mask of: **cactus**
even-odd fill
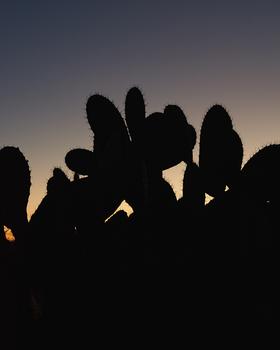
[[[156,112],[151,114],[146,118],[142,136],[141,144],[142,148],[142,154],[148,165],[150,167],[156,168],[160,169],[160,173],[165,167],[165,163],[164,159],[166,151],[168,148],[166,136],[167,131],[163,113]]]
[[[90,126],[94,134],[94,148],[95,152],[103,151],[106,146],[106,144],[113,134],[118,133],[116,134],[121,135],[124,140],[127,142],[128,136],[124,121],[120,113],[113,103],[110,100],[103,96],[98,94],[95,94],[90,97],[87,102],[86,106],[87,118]]]
[[[2,200],[1,213],[2,224],[10,228],[13,232],[16,238],[22,234],[22,231],[25,227],[27,223],[27,214],[26,210],[29,196],[31,183],[29,166],[27,161],[19,148],[11,146],[5,146],[0,151],[0,162],[2,170],[0,174],[0,191]]]
[[[174,203],[175,196],[172,189],[169,185],[162,177],[162,172],[167,169],[180,163],[181,161],[192,162],[192,150],[196,141],[196,133],[193,127],[188,123],[185,115],[181,108],[175,105],[167,105],[163,113],[157,112],[151,114],[145,119],[145,104],[143,96],[141,92],[137,87],[130,89],[126,97],[126,120],[134,148],[134,159],[138,159],[138,168],[136,163],[132,177],[136,180],[131,182],[134,189],[135,198],[132,198],[132,208],[134,203],[146,203],[146,206],[152,208],[161,207],[160,198],[165,195],[166,202]],[[145,197],[139,200],[139,194]],[[136,187],[142,190],[135,191]],[[143,175],[139,178],[139,173]],[[135,199],[138,195],[137,201]]]
[[[183,160],[187,163],[192,163],[192,151],[196,143],[196,132],[192,125],[188,124],[187,119],[184,113],[181,108],[176,105],[167,105],[164,110],[164,113],[168,121],[168,125],[169,133],[173,134],[172,143],[170,146],[173,147],[173,151],[178,155],[178,163]]]
[[[53,172],[53,176],[48,180],[47,185],[47,193],[49,194],[53,194],[58,193],[65,187],[69,185],[70,181],[64,172],[59,168],[54,168]]]
[[[135,203],[137,207],[141,207],[141,203],[153,202],[157,196],[160,198],[160,191],[167,193],[171,193],[170,189],[165,187],[169,187],[167,183],[162,177],[162,172],[167,169],[180,163],[181,161],[192,162],[192,150],[196,141],[196,134],[194,128],[188,123],[185,115],[181,108],[175,105],[167,105],[162,113],[158,112],[150,114],[147,118],[145,115],[145,104],[143,96],[141,92],[137,87],[132,87],[127,94],[125,104],[125,117],[133,145],[132,152],[131,168],[132,168],[130,185],[128,186],[133,189],[130,191],[128,200],[133,208]],[[156,187],[159,191],[154,191]]]
[[[115,148],[115,152],[125,153],[129,143],[129,138],[125,124],[118,110],[113,103],[102,95],[95,94],[89,98],[86,105],[87,117],[90,126],[94,134],[94,147],[93,152],[88,150],[80,149],[70,150],[65,157],[66,165],[75,172],[82,175],[88,175],[97,171],[99,164],[105,162],[104,155],[108,156],[111,151]]]
[[[228,144],[226,148],[227,148],[229,153],[228,156],[228,160],[226,164],[228,169],[227,174],[227,185],[230,189],[231,188],[236,184],[239,178],[243,157],[243,145],[240,137],[236,131],[232,129],[232,132],[228,140]]]
[[[114,212],[124,199],[125,195],[125,191],[127,171],[126,167],[130,141],[126,127],[121,115],[113,103],[108,99],[101,95],[95,94],[88,99],[86,106],[87,118],[90,126],[94,134],[94,144],[93,151],[82,149],[73,149],[66,154],[65,160],[67,167],[79,175],[87,175],[87,179],[76,179],[74,187],[74,191],[79,212],[84,221],[88,221],[94,215],[88,211],[91,210],[101,221],[105,221]],[[83,207],[84,214],[81,212]]]
[[[205,192],[203,186],[200,170],[197,164],[193,163],[188,165],[185,171],[183,181],[183,197],[185,206],[193,211],[196,211],[204,207],[205,199]]]
[[[139,142],[141,138],[142,130],[144,125],[146,113],[145,108],[145,103],[144,98],[141,92],[137,87],[132,87],[128,92],[126,96],[125,105],[125,118],[132,142]]]
[[[68,168],[78,174],[83,175],[87,175],[92,174],[93,171],[94,173],[94,166],[95,162],[94,161],[95,157],[94,156],[94,152],[88,150],[82,149],[73,149],[68,152],[65,157],[65,162]]]
[[[157,167],[162,171],[174,166],[178,164],[185,159],[189,161],[192,157],[191,154],[195,143],[196,137],[194,128],[188,124],[183,112],[178,106],[172,106],[170,105],[165,108],[164,113],[153,113],[146,118],[143,136],[143,150],[145,158],[149,160],[150,163]]]
[[[125,118],[129,133],[130,134],[131,144],[129,148],[129,153],[127,171],[127,183],[125,200],[132,207],[134,212],[140,212],[146,207],[148,200],[148,186],[149,188],[147,166],[143,152],[143,145],[145,142],[143,136],[146,119],[145,103],[143,95],[139,88],[135,87],[131,87],[127,93],[125,100]]]
[[[255,155],[252,156],[242,168],[240,177],[239,184],[242,190],[248,192],[252,195],[259,200],[271,202],[270,201],[277,203],[279,199],[280,191],[279,181],[280,173],[279,161],[280,161],[280,144],[273,144],[264,147],[258,151]]]
[[[206,114],[202,124],[200,136],[199,162],[199,166],[202,172],[203,180],[205,184],[205,189],[208,194],[214,197],[222,194],[227,186],[231,186],[238,176],[241,168],[243,153],[242,143],[238,135],[233,129],[231,118],[225,109],[219,105],[215,105],[210,108]]]
[[[30,235],[35,244],[40,245],[40,249],[44,250],[47,256],[50,252],[48,250],[53,246],[55,240],[57,247],[66,242],[64,240],[69,240],[74,231],[75,222],[74,221],[75,214],[74,209],[73,196],[70,181],[64,172],[59,168],[54,168],[52,174],[47,183],[47,193],[32,216],[29,222],[29,229]]]

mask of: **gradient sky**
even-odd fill
[[[54,167],[59,166],[71,176],[64,163],[64,155],[73,147],[92,148],[92,134],[85,118],[85,104],[89,95],[97,92],[111,98],[120,110],[124,111],[124,101],[127,90],[135,84],[144,92],[147,104],[147,112],[162,111],[166,103],[178,104],[184,111],[190,123],[195,127],[198,134],[205,113],[215,103],[220,103],[227,108],[243,141],[246,160],[259,148],[269,143],[280,142],[280,120],[279,116],[280,98],[280,1],[259,1],[213,1],[116,1],[47,1],[33,0],[6,1],[0,0],[0,147],[7,145],[18,146],[29,161],[32,178],[32,186],[28,210],[31,215],[46,192],[46,183]],[[181,195],[183,164],[165,172],[166,178],[173,184],[177,197]],[[197,159],[198,142],[195,148],[195,159]]]

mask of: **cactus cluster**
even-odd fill
[[[2,198],[0,208],[0,259],[6,251],[5,261],[10,252],[6,247],[15,247],[12,257],[22,254],[28,259],[21,269],[13,263],[14,278],[17,286],[21,284],[32,301],[38,302],[43,322],[37,323],[26,317],[35,330],[39,330],[39,339],[42,334],[57,333],[62,323],[77,326],[76,320],[87,319],[88,310],[95,315],[108,315],[112,306],[121,305],[119,312],[123,312],[123,304],[130,310],[134,296],[127,303],[127,289],[113,290],[116,283],[121,286],[120,279],[123,274],[126,279],[139,269],[143,276],[154,278],[160,265],[165,277],[167,271],[175,272],[174,266],[181,266],[179,280],[187,271],[188,285],[179,304],[187,307],[184,315],[189,315],[190,304],[195,304],[190,320],[197,314],[197,307],[203,299],[207,299],[200,310],[206,314],[213,304],[223,320],[225,316],[232,318],[232,310],[237,304],[237,314],[248,301],[252,304],[252,289],[245,299],[243,293],[249,273],[258,283],[258,298],[270,302],[270,283],[273,269],[269,259],[272,251],[270,237],[278,229],[280,157],[280,145],[266,146],[256,153],[242,168],[243,148],[241,140],[234,128],[228,112],[220,105],[213,105],[205,115],[200,132],[198,165],[193,161],[193,150],[197,141],[196,131],[188,121],[182,109],[176,105],[168,105],[161,111],[147,115],[143,94],[136,86],[126,93],[124,118],[113,103],[102,95],[97,94],[90,97],[86,105],[87,119],[93,133],[93,146],[91,150],[79,148],[70,150],[65,157],[66,166],[75,173],[72,180],[59,168],[54,168],[51,176],[47,183],[47,193],[28,223],[26,211],[31,183],[28,162],[17,147],[5,147],[0,150],[0,192]],[[163,176],[163,171],[182,162],[186,163],[183,184],[183,197],[178,201],[172,188]],[[238,262],[234,259],[245,246],[249,257],[261,257],[261,263],[251,272],[253,266],[242,259]],[[132,207],[133,213],[130,217],[122,211],[114,213],[124,199]],[[15,245],[4,240],[4,226],[11,228],[16,237]],[[216,284],[216,288],[208,299],[196,291],[205,291],[205,283]],[[29,304],[21,298],[15,312],[29,312]],[[228,276],[228,286],[236,285],[241,294],[223,287]],[[192,263],[188,257],[197,254],[201,263]],[[215,199],[205,206],[205,194],[212,195]],[[84,332],[84,323],[80,327],[79,342]],[[21,240],[26,232],[29,238],[20,246]],[[220,289],[227,294],[221,302]],[[218,255],[219,264],[211,264]],[[96,303],[97,291],[102,302]],[[173,309],[174,299],[168,298]],[[102,305],[98,314],[96,304]],[[172,297],[177,298],[177,288]],[[10,280],[10,275],[3,284]],[[147,283],[144,288],[150,289]]]
[[[141,92],[138,88],[134,87],[128,91],[126,98],[125,115],[126,121],[132,141],[136,145],[138,152],[140,152],[143,158],[154,167],[158,167],[162,171],[176,165],[181,162],[184,158],[189,157],[195,143],[196,135],[194,128],[188,123],[185,115],[181,108],[175,105],[167,105],[162,112],[155,112],[146,117],[145,108],[145,104],[143,96]]]
[[[208,111],[204,117],[200,133],[199,154],[199,166],[187,167],[183,184],[183,197],[189,197],[189,193],[196,190],[197,191],[197,201],[201,202],[202,192],[204,192],[215,198],[221,198],[225,192],[226,187],[242,196],[245,192],[258,200],[269,201],[275,200],[280,192],[278,189],[278,177],[279,173],[278,160],[280,155],[279,146],[277,144],[264,147],[248,160],[242,168],[243,152],[243,147],[242,142],[238,134],[233,127],[231,118],[225,108],[220,105],[214,105]]]
[[[209,109],[204,117],[200,131],[199,148],[199,160],[198,165],[187,162],[187,166],[184,177],[183,186],[183,200],[192,191],[192,199],[195,204],[200,203],[201,207],[205,193],[215,198],[219,198],[224,194],[227,187],[231,188],[238,183],[243,157],[243,147],[242,142],[238,134],[233,128],[231,117],[223,106],[216,104]],[[197,198],[193,197],[195,192],[197,193]],[[189,202],[189,198],[186,202]]]
[[[98,212],[102,222],[112,215],[123,200],[127,200],[135,211],[144,207],[150,201],[160,200],[162,194],[173,192],[169,185],[162,177],[163,171],[184,161],[187,165],[183,182],[183,196],[184,202],[201,208],[205,200],[205,193],[217,198],[224,194],[226,187],[246,190],[257,194],[266,201],[276,200],[278,194],[277,187],[278,168],[275,166],[279,151],[279,145],[271,145],[262,149],[246,163],[242,170],[243,148],[240,137],[233,127],[232,120],[225,108],[220,105],[214,105],[207,111],[201,127],[199,145],[199,165],[193,162],[192,152],[197,140],[195,129],[188,122],[183,110],[178,105],[167,105],[162,112],[155,112],[147,116],[144,97],[139,88],[133,87],[127,93],[125,100],[125,118],[123,118],[113,102],[99,94],[91,95],[86,104],[87,120],[94,134],[93,150],[79,149],[70,150],[65,157],[66,164],[75,174],[75,179],[72,183],[72,192],[77,212],[83,212],[90,216],[89,211]],[[31,182],[28,163],[17,147],[5,147],[0,150],[0,161],[3,169],[0,180],[1,192],[5,199],[5,204],[1,210],[2,223],[11,228],[17,226],[20,221],[26,221],[26,210]],[[48,194],[58,192],[59,188],[70,181],[61,170],[55,168],[54,173],[47,186]]]
[[[162,179],[162,171],[178,164],[183,160],[192,161],[192,151],[196,138],[195,130],[188,122],[183,112],[178,106],[172,105],[166,106],[163,113],[157,112],[146,117],[145,104],[144,98],[141,92],[136,86],[128,91],[125,101],[125,117],[126,125],[119,111],[110,100],[99,94],[94,95],[89,98],[86,105],[87,118],[94,135],[94,144],[93,151],[81,149],[74,149],[68,152],[65,158],[66,165],[76,173],[87,176],[87,180],[81,179],[76,183],[75,187],[87,188],[84,203],[88,206],[91,200],[91,207],[99,211],[103,211],[103,220],[110,216],[121,202],[125,200],[136,210],[142,207],[152,197],[151,190],[156,188],[155,181],[159,181],[163,187],[170,186]],[[154,195],[160,196],[160,192]]]
[[[132,165],[134,162],[134,167],[132,167],[130,189],[127,200],[136,212],[142,208],[150,208],[151,212],[159,211],[159,213],[173,206],[176,201],[176,197],[172,188],[163,178],[163,171],[178,164],[184,160],[188,161],[192,160],[192,151],[195,144],[196,136],[194,128],[188,123],[185,115],[181,108],[176,105],[167,105],[162,112],[154,112],[146,117],[145,102],[142,92],[137,87],[133,87],[127,92],[125,103],[125,118],[131,139],[132,145]]]

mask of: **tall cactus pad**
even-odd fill
[[[231,118],[225,109],[219,105],[213,105],[206,114],[201,127],[200,140],[199,166],[202,172],[203,180],[205,185],[205,189],[208,194],[214,197],[224,192],[226,186],[230,187],[237,177],[241,167],[243,155],[243,150],[242,143],[237,133],[233,130]]]
[[[232,130],[231,136],[228,139],[228,144],[229,160],[227,163],[228,168],[227,179],[227,186],[230,188],[235,184],[239,177],[240,171],[242,165],[243,155],[243,145],[241,139],[238,134],[235,130]]]
[[[0,190],[2,201],[1,209],[2,213],[3,224],[12,229],[16,225],[21,221],[26,219],[26,209],[30,192],[31,183],[29,166],[27,161],[21,151],[16,147],[8,146],[0,149],[0,164],[1,168],[0,177]]]
[[[207,112],[204,118],[202,128],[207,130],[212,133],[222,132],[225,130],[229,130],[233,129],[232,121],[231,118],[226,110],[223,106],[216,104],[211,107]]]
[[[86,106],[87,117],[91,128],[94,133],[94,145],[95,151],[103,150],[108,140],[113,134],[117,133],[123,135],[124,139],[128,138],[126,127],[123,119],[120,113],[113,103],[110,100],[103,96],[98,94],[95,94],[88,99]]]
[[[141,136],[142,131],[146,113],[145,108],[145,103],[144,98],[141,92],[137,87],[132,87],[128,92],[126,96],[125,105],[125,116],[127,125],[131,138],[133,142],[137,142]]]

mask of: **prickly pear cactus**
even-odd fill
[[[1,210],[2,224],[12,229],[14,234],[15,235],[19,234],[21,227],[25,225],[27,221],[27,214],[26,210],[30,191],[31,182],[29,166],[27,161],[19,148],[11,146],[5,146],[0,151],[0,164],[1,168],[0,177],[0,191],[2,204],[0,206]]]
[[[87,102],[86,106],[87,118],[90,126],[94,134],[94,148],[95,152],[102,152],[106,146],[107,142],[111,139],[112,135],[117,133],[126,143],[128,139],[128,136],[125,124],[123,119],[120,113],[114,104],[110,100],[103,96],[98,94],[95,94],[90,97]]]
[[[243,167],[241,171],[240,180],[239,182],[243,189],[259,199],[263,201],[274,201],[275,203],[279,201],[280,189],[279,181],[280,175],[280,144],[273,144],[264,147],[251,157]]]
[[[146,117],[146,110],[144,98],[141,90],[137,87],[131,87],[127,93],[125,100],[125,119],[131,141],[128,157],[127,168],[127,182],[125,199],[128,204],[132,207],[134,212],[142,211],[146,206],[148,199],[148,190],[147,165],[143,153],[143,134]]]
[[[126,96],[125,105],[125,116],[126,122],[130,135],[132,142],[136,143],[140,141],[146,116],[145,103],[143,95],[139,88],[133,86],[128,92]]]
[[[64,172],[59,168],[54,168],[52,174],[47,183],[47,193],[32,216],[29,222],[29,231],[34,240],[41,240],[43,246],[52,242],[55,235],[56,245],[61,243],[60,239],[64,239],[68,235],[74,230],[74,218],[76,214],[74,208],[72,189],[70,181]]]
[[[199,166],[201,170],[206,192],[210,195],[214,197],[222,194],[227,186],[231,186],[235,181],[238,178],[242,163],[243,155],[243,148],[241,140],[237,133],[233,129],[231,118],[226,110],[221,105],[215,105],[210,108],[206,114],[202,124],[200,136],[199,162]]]
[[[83,216],[85,221],[89,220],[93,215],[89,211],[95,212],[98,216],[104,220],[113,213],[124,199],[124,195],[126,183],[127,163],[128,151],[130,143],[129,136],[123,119],[119,111],[111,101],[102,95],[94,94],[88,100],[86,106],[87,118],[90,126],[94,134],[94,144],[93,151],[82,149],[74,149],[68,152],[65,158],[66,165],[75,173],[82,175],[87,175],[87,179],[77,179],[75,182],[77,201],[85,214]]]
[[[178,164],[184,160],[191,161],[192,157],[192,152],[196,139],[196,134],[194,128],[188,124],[187,120],[182,110],[178,106],[170,105],[165,108],[164,113],[157,112],[150,115],[146,118],[143,136],[143,140],[142,144],[144,157],[155,167],[161,170],[165,170]]]
[[[58,193],[62,190],[67,186],[69,186],[70,181],[66,175],[61,169],[56,167],[56,168],[53,169],[53,176],[48,180],[47,185],[47,193],[49,194],[54,193],[54,194]]]
[[[240,137],[236,131],[234,130],[233,129],[230,137],[228,141],[228,150],[229,154],[228,158],[227,167],[228,171],[227,172],[227,185],[230,189],[231,188],[237,183],[239,176],[243,158],[243,145]]]
[[[167,105],[164,110],[164,113],[167,119],[168,123],[168,129],[170,134],[173,135],[172,144],[168,143],[172,150],[170,150],[178,155],[178,163],[183,160],[187,163],[192,163],[192,152],[194,147],[196,143],[196,132],[192,125],[189,124],[185,115],[183,111],[179,106],[175,105]]]
[[[188,164],[184,174],[183,183],[183,198],[186,205],[188,209],[197,210],[203,208],[205,203],[205,192],[203,187],[201,175],[200,170],[197,164],[193,163],[192,164]]]
[[[65,157],[65,162],[68,168],[74,172],[81,175],[89,175],[93,173],[94,172],[95,160],[94,152],[84,149],[73,149],[68,152]]]

